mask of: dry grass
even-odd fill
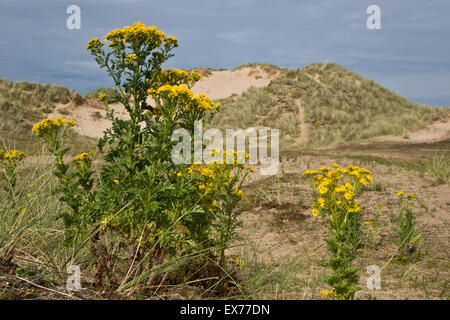
[[[66,104],[71,102],[75,105],[79,105],[85,102],[84,98],[78,93],[72,90],[53,84],[42,84],[31,82],[14,82],[4,79],[0,79],[0,98],[9,103],[14,107],[21,110],[32,109],[53,109],[56,103]]]
[[[276,74],[282,70],[281,68],[272,64],[264,63],[249,63],[239,66],[235,67],[232,71],[235,71],[250,67],[258,67],[260,68],[266,73],[270,76],[272,76]]]

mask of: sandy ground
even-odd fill
[[[102,137],[105,130],[111,127],[111,121],[106,118],[106,111],[107,110],[84,105],[73,108],[68,108],[67,105],[57,105],[56,111],[52,112],[47,116],[52,117],[64,117],[75,121],[76,125],[74,128],[75,132],[89,137],[98,138]],[[126,119],[128,115],[123,105],[117,103],[109,106],[115,111],[116,116]],[[63,115],[58,111],[61,107],[70,110],[68,115]]]
[[[381,136],[374,138],[370,139],[371,141],[384,142],[392,142],[417,143],[432,143],[448,139],[450,138],[450,119],[447,119],[447,121],[442,121],[436,122],[431,125],[425,129],[414,132],[402,137],[389,135],[390,136]]]

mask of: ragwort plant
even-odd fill
[[[7,183],[4,187],[5,191],[10,194],[14,198],[15,196],[15,188],[17,181],[17,164],[21,161],[28,156],[26,153],[16,150],[11,149],[6,151],[0,149],[0,168],[4,168],[4,175],[6,179]]]
[[[372,182],[369,170],[350,165],[346,168],[340,168],[338,164],[333,164],[333,169],[321,166],[320,171],[312,170],[304,171],[303,176],[308,180],[313,192],[314,201],[312,212],[313,216],[320,216],[323,222],[328,227],[328,236],[325,240],[331,255],[330,259],[324,264],[333,270],[333,274],[326,276],[325,281],[333,288],[329,290],[322,290],[320,294],[335,299],[353,299],[355,292],[359,290],[358,284],[359,280],[359,270],[351,265],[356,256],[356,251],[361,245],[361,237],[362,233],[359,219],[361,207],[355,200],[356,195],[360,192],[362,186]]]
[[[193,164],[187,168],[187,173],[177,173],[181,176],[188,176],[191,180],[193,176],[194,187],[202,192],[201,202],[203,207],[212,208],[211,213],[216,217],[213,219],[208,219],[206,222],[212,221],[215,243],[220,265],[225,264],[225,252],[230,241],[236,237],[236,228],[242,224],[238,218],[242,211],[235,208],[244,195],[242,185],[244,179],[253,169],[244,165],[245,160],[249,157],[248,153],[241,151],[241,152],[220,150],[217,149],[211,152],[211,156],[222,155],[222,161],[212,161],[204,167],[198,164]],[[197,226],[192,225],[193,229],[198,229],[200,244],[208,240],[207,235],[204,231],[208,230],[208,226],[203,226],[194,221],[191,223],[197,223]]]
[[[118,287],[119,291],[140,284],[152,286],[160,278],[157,271],[164,269],[173,260],[186,258],[211,261],[221,269],[226,266],[225,250],[234,238],[240,212],[235,207],[243,196],[242,183],[249,169],[235,161],[230,163],[212,162],[204,166],[200,164],[178,164],[172,161],[172,150],[178,142],[171,139],[174,131],[181,128],[187,130],[193,138],[195,121],[202,121],[219,110],[219,104],[214,104],[207,96],[200,94],[195,96],[190,89],[200,78],[200,74],[174,69],[161,69],[162,64],[173,55],[170,51],[179,45],[177,39],[166,35],[155,27],[148,27],[138,22],[133,25],[114,30],[107,34],[104,43],[97,38],[89,41],[87,47],[101,68],[106,69],[117,89],[111,96],[101,93],[98,99],[104,103],[108,117],[112,122],[112,127],[106,130],[98,146],[104,162],[97,172],[93,168],[94,160],[92,152],[81,154],[73,159],[71,164],[65,164],[63,143],[65,132],[75,123],[65,120],[47,119],[32,128],[38,137],[42,138],[56,159],[55,173],[59,179],[61,198],[71,208],[62,214],[66,227],[67,245],[81,246],[89,242],[96,273],[95,280],[96,285],[108,284]],[[130,115],[127,120],[117,118],[109,105],[119,101]]]
[[[419,250],[417,246],[421,240],[421,234],[416,229],[416,224],[415,222],[416,218],[412,206],[416,193],[406,194],[406,201],[403,200],[406,193],[405,190],[396,191],[393,192],[398,196],[398,215],[393,220],[398,224],[395,228],[398,237],[394,241],[398,248],[400,255],[396,260],[404,261],[405,262],[411,259],[413,260],[417,260],[419,256]]]
[[[2,184],[5,194],[5,201],[0,201],[0,265],[12,265],[13,254],[17,242],[16,240],[23,232],[24,228],[22,223],[26,209],[21,202],[23,199],[20,194],[21,192],[16,188],[17,182],[17,167],[19,163],[28,156],[26,153],[13,149],[4,151],[3,149],[0,149],[0,183]],[[3,193],[0,189],[0,194],[4,194]]]

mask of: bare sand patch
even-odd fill
[[[279,74],[269,74],[260,67],[247,67],[232,71],[228,70],[220,71],[212,71],[211,74],[197,82],[192,89],[195,94],[204,94],[214,100],[227,98],[234,94],[239,95],[246,91],[252,87],[264,87],[269,85],[270,81],[277,77]]]

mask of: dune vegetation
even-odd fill
[[[214,119],[211,125],[223,128],[242,128],[262,126],[280,128],[285,145],[298,143],[300,135],[307,135],[302,141],[303,145],[322,146],[342,143],[385,135],[401,135],[421,129],[433,121],[447,118],[450,113],[450,108],[435,108],[411,102],[404,97],[350,71],[337,64],[328,63],[324,65],[319,63],[310,65],[302,69],[294,70],[285,70],[265,88],[253,88],[240,97],[231,97],[221,101],[224,110],[222,114]],[[300,115],[302,108],[305,115]]]

